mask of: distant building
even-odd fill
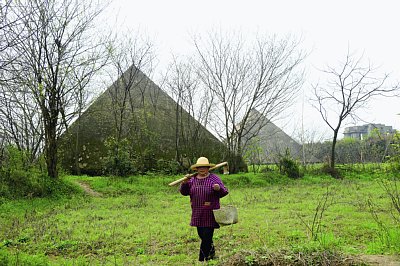
[[[372,131],[377,130],[382,134],[391,134],[395,132],[395,130],[391,127],[393,126],[386,126],[383,124],[365,124],[367,125],[358,126],[346,127],[344,130],[344,137],[358,139],[362,140],[363,139],[369,135],[370,135]]]

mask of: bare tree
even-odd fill
[[[9,82],[12,77],[8,71],[9,65],[14,63],[18,55],[17,53],[9,53],[10,49],[20,42],[24,41],[23,34],[24,28],[23,21],[29,14],[15,12],[16,1],[7,0],[0,3],[0,117],[1,143],[4,145],[14,144],[18,150],[23,152],[24,156],[20,156],[22,165],[27,168],[34,162],[38,155],[42,150],[43,131],[42,131],[40,118],[37,114],[38,106],[27,93],[22,93]]]
[[[12,0],[7,0],[5,1],[0,3],[0,71],[2,72],[3,68],[12,61],[10,61],[3,57],[3,52],[9,47],[13,45],[14,41],[15,40],[11,39],[7,32],[7,29],[16,24],[20,22],[20,18],[17,16],[13,16],[10,11]],[[5,73],[1,73],[3,77],[3,75]],[[1,82],[2,78],[0,78]]]
[[[296,128],[293,130],[291,135],[297,140],[298,140],[301,145],[302,161],[303,166],[305,166],[309,163],[314,163],[322,160],[324,158],[318,158],[317,154],[319,149],[319,144],[324,141],[326,132],[319,132],[317,128],[312,128],[304,129],[303,127],[299,130]]]
[[[27,168],[36,160],[43,147],[42,145],[44,136],[41,118],[38,112],[38,104],[26,93],[16,93],[17,90],[8,88],[2,87],[0,91],[0,124],[3,129],[3,137],[5,137],[6,135],[7,143],[15,145],[19,151],[23,151],[25,156],[22,157],[22,164]]]
[[[312,99],[314,108],[318,110],[326,124],[333,130],[333,138],[330,155],[330,165],[331,169],[335,169],[335,149],[340,128],[346,119],[350,118],[355,121],[360,119],[357,115],[357,111],[366,106],[369,100],[376,96],[392,96],[397,92],[399,87],[393,86],[384,86],[389,75],[385,74],[379,77],[376,73],[377,69],[373,67],[370,63],[363,64],[363,56],[357,57],[348,51],[345,60],[340,66],[336,68],[327,66],[328,69],[321,71],[328,76],[326,86],[322,86],[318,84],[313,86],[314,95]]]
[[[70,119],[75,116],[76,96],[80,95],[79,90],[85,89],[85,79],[90,79],[93,73],[97,71],[103,66],[106,59],[103,44],[93,29],[93,23],[104,7],[93,1],[77,2],[73,0],[56,0],[44,1],[34,0],[32,1],[18,1],[16,5],[11,5],[9,12],[10,16],[19,18],[21,23],[5,25],[4,30],[13,41],[13,45],[7,48],[4,53],[7,59],[12,59],[12,63],[7,66],[7,74],[10,78],[7,87],[15,89],[14,93],[30,96],[38,106],[44,134],[44,151],[48,175],[54,178],[58,177],[57,164],[58,138]]]
[[[201,89],[196,69],[191,58],[186,58],[182,60],[174,57],[172,63],[169,68],[168,77],[166,81],[166,88],[169,93],[176,103],[175,108],[175,142],[176,160],[183,166],[186,162],[202,155],[195,152],[202,152],[201,148],[199,149],[193,149],[193,147],[201,147],[202,133],[202,125],[207,127],[213,100],[205,91]]]
[[[111,80],[114,81],[116,76],[118,78],[111,86],[108,91],[112,101],[115,127],[116,133],[116,139],[119,140],[128,132],[123,132],[124,128],[127,129],[126,124],[127,120],[131,119],[135,119],[134,115],[137,108],[144,108],[145,95],[147,86],[144,73],[150,74],[153,70],[153,62],[155,57],[153,46],[150,41],[141,39],[139,34],[129,32],[115,38],[113,42],[114,46],[111,53],[111,63],[107,71]]]
[[[113,154],[114,158],[118,158],[122,148],[130,151],[131,156],[137,154],[142,163],[138,166],[143,168],[144,163],[143,155],[145,151],[153,141],[149,140],[150,130],[148,130],[148,116],[155,112],[148,112],[148,107],[146,103],[147,96],[154,96],[149,93],[150,81],[148,77],[153,73],[155,54],[154,47],[151,41],[138,32],[133,32],[130,31],[117,35],[113,41],[114,46],[111,50],[111,61],[107,68],[107,73],[112,83],[108,90],[112,105],[111,110],[113,117],[114,128],[115,132],[113,136],[114,142]],[[129,147],[122,147],[122,141],[129,141]],[[119,79],[115,80],[116,76]]]
[[[74,116],[70,116],[68,120],[63,114],[63,120],[68,133],[68,125],[71,119],[76,118],[75,122],[77,127],[75,140],[74,151],[74,158],[76,173],[80,175],[79,159],[80,137],[80,130],[81,126],[80,119],[84,109],[88,106],[93,102],[95,98],[92,94],[97,92],[90,91],[86,89],[92,82],[94,76],[98,74],[97,68],[96,64],[88,65],[73,69],[70,78],[75,80],[79,87],[71,93],[69,100],[68,105],[72,107],[71,112]]]
[[[269,37],[265,36],[260,37],[249,47],[239,36],[227,36],[217,33],[212,33],[210,33],[204,42],[196,38],[194,42],[199,58],[199,75],[203,84],[209,93],[215,100],[212,117],[216,119],[215,125],[223,125],[223,128],[219,127],[215,129],[220,138],[225,140],[229,152],[228,157],[231,161],[230,172],[237,172],[240,164],[239,160],[243,154],[244,139],[250,140],[257,135],[259,131],[265,124],[257,122],[263,117],[269,117],[263,121],[270,121],[275,118],[291,104],[302,83],[303,77],[303,72],[298,70],[305,57],[303,53],[299,48],[300,41],[290,36],[281,39],[276,36]],[[251,117],[251,112],[254,108],[262,115],[257,117]]]

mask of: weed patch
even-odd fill
[[[190,199],[179,194],[177,187],[169,187],[168,183],[177,179],[177,176],[162,176],[153,175],[121,178],[66,176],[63,182],[72,184],[76,181],[86,182],[94,191],[102,193],[102,197],[93,197],[79,193],[55,197],[11,200],[5,198],[0,207],[0,265],[202,265],[197,262],[197,254],[200,242],[195,228],[189,226],[190,218]],[[334,179],[326,175],[306,175],[302,178],[293,179],[269,173],[256,174],[220,175],[230,192],[230,196],[221,199],[222,205],[234,203],[239,212],[239,223],[216,230],[214,236],[218,259],[209,265],[363,265],[354,257],[362,254],[396,254],[400,251],[399,225],[394,217],[397,192],[388,182],[387,187],[373,178],[354,178]]]

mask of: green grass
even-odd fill
[[[151,175],[126,178],[86,177],[66,176],[64,181],[72,183],[77,180],[86,181],[95,190],[102,193],[104,197],[90,197],[80,193],[62,197],[10,200],[3,201],[0,207],[0,265],[201,265],[197,261],[199,241],[195,228],[189,227],[190,215],[189,198],[181,196],[176,187],[168,187],[168,183],[180,177]],[[239,223],[216,230],[214,239],[219,259],[210,265],[227,265],[242,254],[244,263],[251,265],[265,257],[284,251],[284,258],[289,260],[303,253],[328,252],[351,255],[358,254],[400,254],[400,233],[399,224],[391,215],[391,201],[377,179],[383,175],[361,174],[340,180],[325,176],[305,175],[303,179],[293,180],[272,173],[264,174],[220,175],[231,194],[222,199],[222,204],[234,204],[239,210]],[[372,210],[376,215],[374,219]]]

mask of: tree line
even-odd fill
[[[150,112],[141,96],[145,95],[148,86],[139,86],[141,73],[151,76],[154,71],[155,49],[152,43],[142,35],[131,31],[125,32],[100,31],[95,25],[107,5],[92,1],[77,2],[72,0],[28,1],[7,0],[0,5],[0,132],[2,155],[7,145],[12,145],[25,154],[24,163],[28,166],[44,159],[47,175],[53,178],[58,178],[58,153],[60,136],[68,130],[71,123],[81,116],[99,92],[105,90],[106,84],[112,84],[108,92],[113,102],[113,139],[112,152],[118,155],[128,135],[145,151],[151,141],[147,118]],[[246,142],[256,136],[264,125],[250,119],[251,110],[255,109],[271,122],[293,104],[305,80],[304,60],[308,54],[301,48],[301,40],[295,36],[259,35],[251,40],[245,39],[238,33],[227,33],[214,31],[205,36],[192,36],[194,54],[174,57],[160,85],[175,101],[175,132],[174,141],[176,161],[183,162],[180,146],[187,144],[185,138],[195,139],[198,132],[195,126],[184,129],[191,132],[183,134],[179,127],[183,122],[182,111],[188,113],[217,136],[225,144],[227,152],[224,159],[229,160],[232,174],[244,169],[242,163]],[[372,66],[363,64],[360,58],[348,53],[344,64],[337,68],[329,67],[324,73],[331,77],[325,85],[314,85],[314,105],[333,132],[330,160],[332,168],[335,163],[335,149],[339,130],[346,118],[357,118],[356,111],[376,95],[394,96],[398,92],[399,85],[386,86],[387,75],[380,77],[376,75]],[[126,112],[141,107],[142,113]],[[126,122],[137,126],[125,127]],[[132,97],[139,89],[139,97]]]

